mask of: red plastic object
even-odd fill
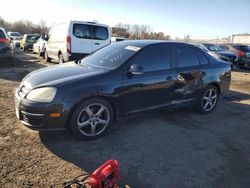
[[[88,184],[92,187],[90,188],[118,188],[117,184],[116,186],[116,181],[121,178],[120,177],[118,173],[119,165],[117,160],[111,160],[113,159],[109,160],[92,173],[88,180]]]

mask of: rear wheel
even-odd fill
[[[90,140],[91,139],[95,139],[105,134],[108,130],[113,121],[114,117],[113,109],[112,108],[108,102],[102,99],[98,98],[94,98],[86,101],[80,104],[74,111],[71,118],[70,124],[70,128],[73,134],[79,138]]]
[[[51,62],[51,58],[48,56],[48,52],[47,51],[43,52],[45,53],[44,56],[46,62]]]
[[[197,104],[197,108],[199,112],[205,114],[211,112],[215,107],[218,101],[218,98],[219,94],[218,89],[213,85],[209,85],[211,86],[206,87],[206,89],[204,90],[202,95],[201,95]]]

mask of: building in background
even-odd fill
[[[248,44],[250,44],[250,34],[234,34],[236,35],[232,35],[232,43]]]

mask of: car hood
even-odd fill
[[[64,64],[51,67],[48,67],[40,69],[36,71],[34,71],[29,74],[23,79],[22,84],[31,89],[39,87],[48,86],[54,86],[63,83],[68,82],[73,80],[77,80],[83,78],[95,75],[100,74],[106,71],[107,70],[102,69],[85,66],[79,65],[74,62],[69,62]]]
[[[228,57],[237,56],[232,52],[223,51],[220,51],[216,52],[217,54],[223,56]]]

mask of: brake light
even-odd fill
[[[71,54],[71,37],[69,36],[67,36],[66,41],[66,46],[68,55],[69,54]]]
[[[0,42],[5,43],[9,43],[11,41],[7,38],[0,38]]]
[[[237,54],[239,57],[242,57],[246,54],[244,52],[240,51],[238,51]]]

